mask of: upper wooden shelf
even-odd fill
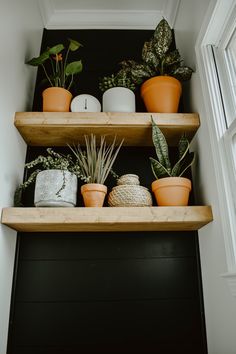
[[[113,139],[116,134],[118,141],[124,138],[124,145],[131,146],[152,146],[151,131],[151,115],[166,137],[169,145],[174,146],[178,143],[180,136],[185,132],[190,141],[201,124],[197,113],[178,113],[174,114],[160,113],[104,113],[102,112],[96,113],[34,112],[19,112],[15,114],[15,125],[28,145],[37,146],[63,146],[79,142],[83,144],[83,135],[92,133],[99,135],[106,134],[108,141]]]
[[[2,223],[20,232],[91,232],[110,231],[114,232],[123,231],[186,231],[197,230],[213,220],[212,211],[210,206],[189,206],[185,207],[119,207],[87,208],[83,207],[69,208],[4,208],[2,211]]]

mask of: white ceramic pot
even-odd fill
[[[103,97],[103,112],[135,112],[135,97],[134,93],[130,89],[123,87],[113,87],[104,92]]]
[[[76,205],[77,189],[77,179],[76,175],[72,174],[71,172],[59,170],[46,170],[41,172],[37,175],[35,187],[34,203],[36,207],[73,207]]]

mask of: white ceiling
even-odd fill
[[[181,0],[96,0],[38,0],[39,6],[43,19],[45,28],[52,29],[65,29],[96,28],[100,29],[104,28],[137,29],[154,29],[163,16],[168,20],[169,24],[173,27],[178,9]]]

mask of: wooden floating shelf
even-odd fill
[[[86,208],[82,207],[74,208],[4,208],[2,211],[2,223],[20,232],[72,232],[127,231],[184,231],[197,230],[213,220],[212,211],[210,206],[189,206],[187,207],[135,207],[129,208],[125,207],[115,208],[110,207],[96,208]]]
[[[99,135],[106,134],[108,141],[113,139],[116,134],[118,141],[124,138],[124,145],[131,146],[152,146],[151,131],[151,115],[166,137],[169,145],[174,146],[178,143],[180,136],[185,132],[190,141],[201,124],[197,113],[178,113],[174,114],[160,113],[105,113],[101,112],[97,113],[35,112],[19,112],[15,114],[15,125],[27,144],[33,146],[64,146],[67,144],[71,144],[79,142],[83,144],[83,135],[92,133]]]

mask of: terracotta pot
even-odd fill
[[[188,206],[189,194],[191,190],[191,182],[189,179],[181,177],[167,177],[163,178],[157,180],[152,183],[152,192],[153,190],[158,206]]]
[[[85,207],[102,207],[104,203],[105,197],[107,193],[107,187],[104,185],[96,183],[88,183],[90,184],[86,184],[81,187],[81,191],[83,198]]]
[[[70,108],[71,98],[72,100],[72,94],[67,90],[63,88],[59,87],[50,87],[46,89],[45,89],[42,94],[43,98],[43,112],[69,112]]]
[[[141,87],[141,96],[144,101],[146,108],[148,112],[167,113],[174,113],[178,112],[179,101],[182,91],[182,87],[180,82],[176,79],[172,77],[168,76],[158,76],[150,79],[144,82]]]

